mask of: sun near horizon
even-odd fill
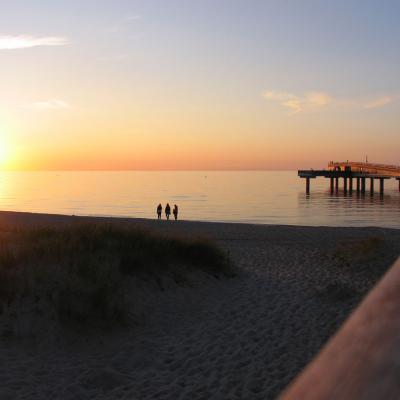
[[[3,5],[0,38],[1,85],[0,100],[0,170],[237,170],[292,169],[325,166],[330,159],[364,160],[367,154],[372,161],[398,164],[400,88],[398,76],[399,54],[397,50],[400,30],[396,16],[400,13],[400,5],[392,2],[379,3],[373,2],[341,1],[330,4],[310,2],[203,2],[197,4],[172,1],[167,5],[163,2],[78,2],[74,0],[57,4],[44,0],[29,6],[14,2]]]

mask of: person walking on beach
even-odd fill
[[[169,203],[168,202],[165,208],[165,212],[167,220],[169,220],[170,215],[171,211]]]
[[[162,206],[160,203],[157,208],[157,212],[158,220],[162,219],[161,218],[162,212]]]
[[[178,207],[175,203],[173,210],[173,214],[176,221],[178,218]]]

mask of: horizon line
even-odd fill
[[[219,169],[157,169],[110,169],[104,168],[106,169],[0,169],[0,172],[136,172],[178,172],[200,172],[204,171],[217,172],[242,172],[246,171],[251,172],[274,171],[294,171],[298,168],[251,168]]]

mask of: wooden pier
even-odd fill
[[[397,179],[399,184],[399,192],[400,190],[400,166],[357,162],[347,162],[330,162],[327,169],[319,170],[298,170],[298,177],[306,179],[306,193],[310,195],[310,180],[319,177],[323,177],[330,180],[330,187],[331,193],[338,192],[340,180],[343,180],[343,189],[344,193],[352,193],[354,189],[354,180],[356,184],[355,189],[357,193],[365,194],[367,185],[367,179],[369,182],[369,191],[372,196],[375,191],[375,181],[379,181],[379,191],[380,195],[384,195],[384,184],[386,179]]]

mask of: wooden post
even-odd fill
[[[363,177],[361,179],[361,192],[364,193],[365,193],[366,183],[366,179],[367,178]]]
[[[345,176],[343,179],[343,187],[344,193],[347,193],[347,179]]]
[[[361,399],[365,400],[384,399],[399,399],[400,345],[400,320],[399,316],[400,304],[400,261],[398,261],[372,290],[317,356],[280,396],[280,400],[297,400],[301,399],[314,400],[344,400]]]
[[[399,193],[400,191],[400,178],[397,178],[398,182],[399,186],[398,184],[399,188],[398,186]]]
[[[335,180],[335,191],[338,192],[339,188],[339,178],[336,177]]]
[[[384,192],[384,179],[382,178],[380,178],[380,195],[383,196]]]
[[[330,180],[330,190],[332,194],[334,190],[334,178],[331,177]]]
[[[359,177],[355,178],[357,179],[356,185],[357,183],[357,189],[356,189],[359,194],[360,190],[360,178]]]
[[[374,178],[370,178],[370,194],[373,195],[374,193]]]
[[[349,179],[349,189],[350,195],[353,191],[353,179],[351,176]]]
[[[308,176],[306,179],[306,194],[310,194],[310,179]]]

